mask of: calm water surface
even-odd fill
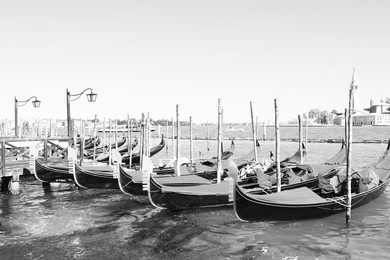
[[[348,230],[345,226],[345,214],[338,214],[326,218],[301,221],[278,221],[247,223],[239,221],[230,207],[172,212],[156,209],[148,203],[147,198],[127,196],[118,190],[79,189],[71,185],[54,188],[52,192],[45,192],[37,180],[22,180],[20,184],[20,195],[0,195],[0,259],[390,259],[390,187],[382,196],[366,205],[352,211],[352,224]],[[352,151],[353,167],[357,168],[369,164],[380,156],[386,148],[386,144],[353,144]],[[308,155],[305,160],[310,163],[319,163],[333,156],[340,148],[340,144],[308,143]],[[205,156],[215,155],[215,142],[210,144],[208,153],[206,141],[194,141],[195,158],[201,150]],[[236,141],[235,157],[245,154],[252,149],[252,143],[248,141]],[[281,158],[288,156],[297,150],[299,144],[292,142],[282,142],[281,147]],[[157,163],[171,157],[172,147],[168,142],[168,151],[164,150],[152,159]],[[274,142],[262,142],[261,147],[263,157],[267,158],[270,150],[274,150]],[[189,156],[189,141],[183,141],[181,152],[182,156]],[[152,143],[158,143],[159,139],[154,139]],[[229,142],[225,140],[225,147],[229,146]]]

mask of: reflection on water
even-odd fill
[[[251,223],[239,221],[230,207],[191,210],[176,212],[157,209],[150,205],[146,197],[131,197],[118,190],[79,189],[74,186],[54,186],[51,192],[43,189],[38,181],[21,181],[19,195],[0,195],[0,259],[390,259],[390,253],[390,191],[388,187],[384,195],[364,206],[352,211],[352,221],[350,229],[345,228],[345,214],[338,214],[326,218],[301,221],[272,221]],[[365,165],[378,158],[387,145],[376,145],[354,146],[355,167]],[[333,156],[340,148],[340,144],[310,144],[306,160],[318,163]],[[236,153],[239,157],[248,150],[248,143],[236,142]],[[283,143],[285,155],[296,151],[297,143]],[[261,143],[265,154],[274,147],[271,143]]]

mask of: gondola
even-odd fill
[[[77,185],[84,188],[94,188],[115,189],[119,189],[118,176],[120,170],[120,166],[115,170],[118,172],[114,172],[114,168],[109,166],[101,167],[93,167],[95,166],[87,167],[82,167],[78,165],[75,165],[74,178]],[[160,144],[151,148],[150,156],[152,156],[156,154],[163,149],[165,144],[163,136]],[[139,153],[137,153],[131,158],[138,159],[134,164],[139,162]],[[121,156],[121,163],[127,163],[123,161],[124,156]]]
[[[223,151],[221,156],[222,160],[226,160],[230,158],[234,153],[235,147],[234,141],[232,139],[230,147],[227,150]],[[213,158],[201,160],[201,164],[211,167],[216,166],[217,161],[217,157],[211,157]]]
[[[98,146],[100,142],[100,138],[96,136],[96,137],[91,138],[86,140],[85,141],[84,149],[90,149],[94,147],[94,146],[96,147]]]
[[[101,153],[97,155],[95,160],[99,162],[106,162],[108,163],[109,158],[109,154],[108,152],[106,153]],[[128,145],[127,141],[121,145],[117,150],[121,155],[124,155],[126,153],[128,153]],[[135,139],[132,143],[132,148],[130,149],[134,149],[138,144],[138,139]],[[91,156],[92,157],[93,157],[92,153]],[[89,153],[91,153],[90,151]]]
[[[149,178],[148,194],[151,204],[159,208],[165,208],[173,210],[201,207],[210,207],[230,205],[232,204],[233,187],[230,181],[224,181],[217,183],[211,181],[200,176],[196,176],[164,177],[157,176],[152,174]],[[336,156],[328,161],[333,163],[326,166],[324,166],[325,172],[336,172],[342,168],[341,164],[345,159],[345,150],[343,146]],[[232,159],[227,160],[223,166],[225,176],[231,176],[235,179],[239,171],[237,165]],[[296,187],[312,184],[312,181],[301,181],[303,182],[292,184]],[[248,186],[248,188],[253,188],[257,184],[253,183]],[[338,158],[338,163],[334,158]],[[284,187],[288,188],[289,184]]]
[[[119,167],[118,182],[119,186],[122,192],[129,195],[147,195],[147,191],[143,191],[142,178],[142,172],[140,171],[132,170],[124,168],[126,167],[121,166]]]
[[[163,174],[166,172],[163,170],[153,169],[153,164],[150,158],[145,156],[143,160],[143,165],[141,170],[128,169],[121,165],[119,165],[118,183],[120,188],[123,193],[130,195],[147,195],[147,190],[143,190],[143,180],[144,176],[143,171],[150,171],[156,170]]]
[[[122,166],[120,166],[118,181],[121,189],[124,193],[131,195],[147,195],[148,191],[143,189],[143,174],[141,170],[129,170]],[[204,177],[209,174],[209,178],[215,178],[216,174],[216,171],[213,163],[212,166],[208,166],[205,164],[201,164],[205,161],[202,159],[196,161],[195,166],[198,172],[202,169],[202,173],[197,173],[198,176],[202,175]],[[162,175],[175,176],[174,167],[162,167],[153,169],[153,173],[157,175]],[[194,174],[196,173],[191,171],[194,167],[190,165],[189,166],[183,165],[181,167],[182,171],[187,172],[187,174]],[[229,157],[231,156],[234,150],[234,141],[231,146],[225,153]]]
[[[55,159],[53,158],[49,160],[49,163],[44,163],[44,159],[36,158],[32,157],[29,162],[30,164],[30,168],[32,172],[35,176],[37,180],[41,181],[42,183],[59,182],[63,182],[70,183],[74,181],[72,170],[73,169],[72,165],[73,161],[66,159]]]
[[[281,179],[282,186],[281,187],[282,190],[293,189],[304,186],[309,188],[317,186],[318,180],[318,176],[321,176],[326,179],[332,178],[334,176],[345,166],[346,158],[346,148],[345,143],[343,140],[341,147],[337,154],[331,158],[319,164],[299,164],[297,163],[293,164],[290,160],[289,165],[285,164],[281,171],[282,178]],[[240,186],[250,189],[252,193],[260,194],[271,193],[277,191],[276,178],[276,170],[275,168],[271,171],[269,167],[265,173],[258,169],[256,175],[253,175],[240,181]]]
[[[299,164],[306,155],[306,148],[304,144],[304,143],[301,144],[302,152],[298,149],[295,154],[285,159],[280,162],[280,166],[281,168],[288,167],[292,165],[294,165]],[[273,162],[269,165],[268,169],[265,170],[265,172],[270,172],[274,171],[276,167],[276,163],[273,157],[274,157],[274,155],[271,150],[270,155],[270,157]],[[343,143],[344,145],[344,140]]]
[[[120,188],[125,194],[132,195],[148,195],[147,190],[143,189],[144,182],[143,179],[143,170],[136,170],[128,169],[121,165],[120,166],[118,177],[118,181]],[[202,165],[198,162],[195,167],[196,167],[198,173],[192,172],[193,167],[184,165],[181,166],[181,171],[186,173],[188,175],[197,175],[207,179],[214,179],[216,176],[216,170],[211,167]],[[152,172],[157,175],[168,177],[172,177],[176,175],[173,167],[163,167],[161,168],[154,168],[150,170]]]
[[[77,185],[82,188],[92,188],[113,189],[119,189],[117,177],[117,173],[115,171],[115,167],[107,166],[81,166],[76,164],[74,167],[75,168],[73,173],[74,175],[74,179]]]
[[[293,220],[325,217],[331,215],[338,213],[345,212],[346,193],[345,186],[345,171],[344,174],[340,174],[330,179],[338,181],[344,179],[341,184],[331,185],[332,181],[324,182],[322,177],[317,186],[312,188],[304,187],[263,195],[253,194],[236,183],[234,195],[234,210],[236,215],[240,220],[247,221],[276,220]],[[352,209],[361,206],[375,199],[385,191],[390,179],[390,164],[389,143],[387,149],[378,161],[359,170],[352,173],[351,189],[352,197]]]
[[[129,170],[122,166],[120,166],[118,181],[121,189],[124,193],[131,195],[146,195],[148,194],[147,190],[143,190],[142,171]],[[189,174],[195,174],[204,178],[208,179],[212,179],[216,177],[216,170],[213,162],[211,166],[207,166],[207,163],[203,165],[204,159],[199,159],[201,160],[196,160],[195,167],[197,171],[193,172],[192,170],[193,166],[182,166],[181,169]],[[153,169],[153,172],[158,175],[165,175],[174,176],[174,171],[173,167],[164,167],[162,168],[157,168]],[[233,140],[229,149],[224,152],[225,156],[225,159],[227,159],[233,154],[235,147]],[[250,156],[248,155],[245,156],[245,164],[247,164],[254,156],[252,151]],[[244,161],[243,156],[240,162]]]
[[[126,137],[123,137],[115,143],[111,144],[111,148],[114,149],[117,147],[121,147],[122,146],[126,143],[127,139]],[[107,147],[103,147],[101,144],[100,146],[96,148],[95,153],[98,154],[103,153],[104,149],[107,149],[108,148],[108,144]],[[90,151],[88,151],[89,153],[94,152],[90,149],[87,149]],[[93,146],[92,147],[93,149]]]
[[[161,140],[159,144],[155,146],[150,149],[150,157],[154,156],[155,155],[162,150],[165,146],[165,143],[164,136],[163,134]],[[132,166],[139,165],[140,161],[140,152],[138,151],[139,152],[132,153]],[[122,163],[128,165],[129,165],[130,160],[130,156],[128,152],[127,154],[122,155]]]
[[[232,203],[231,197],[233,186],[232,182],[224,181],[217,183],[196,174],[191,174],[179,176],[160,176],[151,174],[149,177],[148,188],[148,196],[151,204],[158,208],[164,208],[172,210],[177,210],[190,208],[207,207],[226,206]],[[232,160],[228,159],[224,167],[224,172],[229,172],[233,175],[239,173],[236,165]]]

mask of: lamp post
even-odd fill
[[[70,93],[67,88],[66,90],[67,110],[67,133],[69,138],[73,136],[71,121],[70,108],[70,101],[74,101],[80,98],[82,94],[86,92],[88,90],[90,90],[90,93],[86,94],[88,102],[95,102],[97,97],[97,94],[93,92],[91,88],[87,88],[78,94],[70,94]]]
[[[40,105],[41,101],[36,98],[38,97],[34,96],[33,96],[28,99],[24,101],[20,101],[15,97],[14,101],[15,107],[15,136],[18,137],[19,137],[18,124],[18,107],[24,106],[25,105],[33,98],[35,98],[36,99],[32,101],[33,107],[37,108],[41,106]]]

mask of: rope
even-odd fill
[[[344,199],[336,199],[337,198],[333,199],[334,198],[330,199],[329,200],[334,202],[344,207],[348,207],[348,205]],[[357,201],[353,204],[351,204],[351,208],[352,207],[357,204],[367,196],[367,195],[368,194],[364,195],[361,199]],[[344,203],[339,202],[339,200],[340,200]]]

